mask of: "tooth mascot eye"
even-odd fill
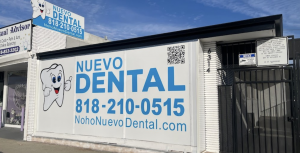
[[[44,103],[43,107],[44,111],[47,111],[55,101],[60,108],[63,104],[64,95],[64,91],[69,91],[71,88],[71,84],[72,76],[70,76],[68,80],[65,81],[65,78],[63,66],[60,64],[53,64],[48,68],[46,68],[41,71],[41,76],[42,87],[44,98]]]

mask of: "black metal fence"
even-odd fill
[[[219,125],[220,133],[220,150],[226,153],[232,153],[234,149],[233,148],[233,143],[234,137],[233,132],[234,134],[233,127],[233,113],[232,92],[232,86],[230,85],[227,86],[225,85],[218,87],[219,98],[219,111],[220,121]]]
[[[238,66],[238,54],[255,52],[255,48],[254,42],[245,42],[247,43],[229,44],[219,46],[222,51],[222,68],[218,70],[221,80],[221,84],[218,88],[219,98],[220,144],[220,151],[224,153],[297,153],[300,147],[299,138],[299,119],[300,81],[300,54],[295,56],[293,65],[281,67],[266,67],[262,68],[246,67],[242,68]]]
[[[292,109],[291,105],[292,89],[292,68],[287,67],[285,68],[272,68],[241,70],[234,70],[234,81],[232,86],[225,85],[219,86],[220,139],[220,149],[222,152],[253,153],[293,153],[293,132],[291,118]]]
[[[297,44],[295,43],[297,42],[299,43],[299,38],[298,41],[297,41],[294,40],[294,36],[289,36],[290,40],[290,50],[292,50],[293,56],[293,80],[293,99],[294,99],[291,107],[293,108],[292,117],[290,118],[290,122],[291,120],[293,124],[293,132],[294,148],[295,152],[300,152],[300,119],[299,121],[300,115],[300,53],[299,46],[300,44]]]

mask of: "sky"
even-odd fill
[[[109,40],[113,41],[139,37],[169,32],[182,30],[212,25],[242,20],[279,14],[283,14],[284,35],[295,35],[296,39],[300,37],[300,0],[48,0],[48,2],[82,16],[85,17],[85,31],[92,34],[102,37],[107,36]],[[0,28],[5,26],[32,18],[32,8],[29,0],[0,0]]]

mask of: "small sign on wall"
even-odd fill
[[[251,53],[247,54],[239,54],[239,65],[243,66],[244,65],[256,65],[256,54],[254,53]]]
[[[31,50],[31,43],[32,25],[31,20],[29,20],[24,22],[13,25],[3,28],[0,29],[0,56],[20,52],[26,52],[30,50]]]
[[[257,61],[257,66],[267,66],[284,65],[288,65],[288,39],[285,37],[281,37],[279,38],[275,38],[262,40],[258,40],[256,43]]]

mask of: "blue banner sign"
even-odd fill
[[[69,11],[52,4],[46,1],[40,0],[41,1],[35,0],[31,0],[31,2],[33,9],[33,24],[53,30],[65,34],[81,39],[84,39],[84,17],[78,15]]]

